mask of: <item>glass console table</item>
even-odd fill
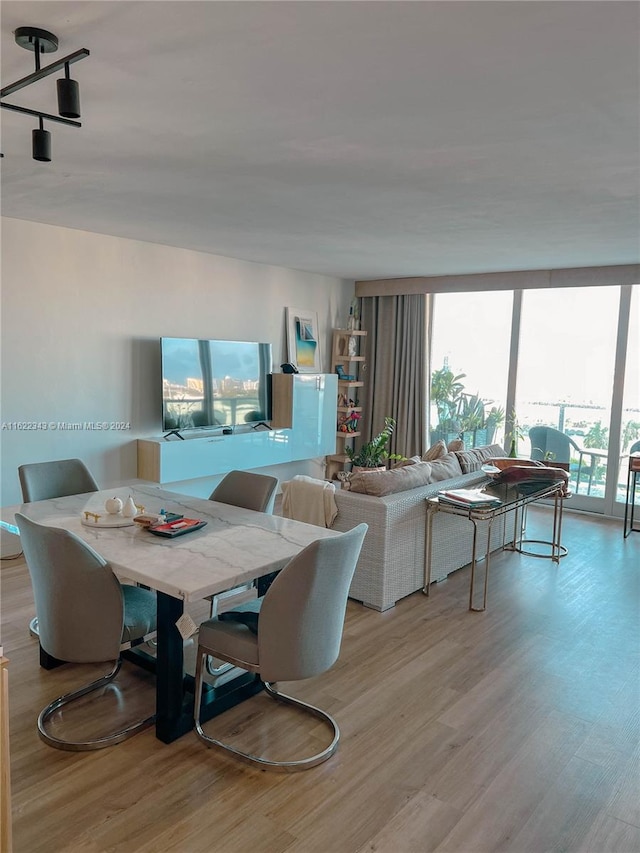
[[[425,544],[425,572],[423,594],[430,596],[432,557],[432,531],[434,518],[438,511],[468,518],[474,526],[472,546],[469,609],[473,611],[482,611],[486,610],[490,562],[492,529],[494,521],[512,512],[513,528],[512,538],[508,542],[506,518],[503,530],[502,549],[515,551],[532,556],[548,558],[557,563],[567,554],[567,550],[561,543],[562,514],[564,501],[567,496],[564,481],[548,482],[495,483],[489,480],[482,488],[486,494],[502,501],[499,505],[487,507],[461,506],[446,503],[435,497],[426,499],[427,514]],[[553,500],[552,540],[530,540],[525,538],[525,522],[527,505],[545,499]],[[475,585],[477,564],[483,559],[478,557],[478,524],[487,524],[487,539],[483,562],[485,570],[482,598],[482,606],[475,606]],[[540,553],[526,548],[532,545],[548,546],[548,553]]]

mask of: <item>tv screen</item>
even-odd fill
[[[161,342],[163,412],[163,431],[233,427],[267,420],[271,417],[269,375],[272,369],[271,344],[251,342],[162,337]]]

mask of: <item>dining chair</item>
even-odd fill
[[[17,467],[22,493],[24,503],[98,491],[99,487],[85,464],[77,458],[25,464]],[[33,637],[39,637],[37,616],[30,621],[29,630]]]
[[[99,663],[115,661],[110,673],[73,692],[60,696],[47,705],[38,716],[38,733],[45,743],[59,749],[74,751],[94,750],[119,743],[154,723],[155,715],[136,722],[114,733],[87,740],[65,740],[49,731],[46,724],[57,711],[83,696],[104,687],[114,680],[121,667],[121,652],[147,641],[156,632],[156,595],[154,591],[119,582],[108,563],[88,545],[72,532],[36,522],[17,512],[16,519],[32,584],[39,627],[41,648],[48,655],[63,662],[82,663]],[[105,694],[101,692],[100,699],[104,702]]]
[[[77,458],[25,464],[18,467],[19,478],[24,502],[31,502],[72,495],[98,491],[99,487],[85,464]]]
[[[277,478],[245,471],[233,470],[226,474],[222,480],[210,495],[209,499],[247,509],[272,514],[274,505],[276,489],[278,484]]]
[[[303,680],[320,674],[332,667],[339,656],[349,589],[368,525],[364,524],[330,538],[316,540],[288,562],[275,579],[263,597],[248,606],[240,605],[200,625],[196,664],[195,727],[197,735],[207,746],[216,746],[261,767],[291,771],[307,769],[328,759],[338,747],[340,732],[334,717],[321,709],[279,691],[277,682]],[[269,696],[321,719],[333,733],[331,743],[324,749],[311,756],[294,760],[274,760],[250,753],[206,734],[200,720],[204,678],[204,660],[210,655],[248,671],[258,674]]]
[[[274,477],[245,471],[234,470],[227,473],[211,494],[209,500],[215,501],[259,512],[273,514],[278,479]],[[217,615],[219,604],[226,599],[247,591],[253,587],[253,583],[247,583],[209,597],[211,604],[210,615],[211,619]],[[230,664],[226,663],[216,666],[212,660],[207,660],[207,669],[210,675],[219,676],[233,668]]]

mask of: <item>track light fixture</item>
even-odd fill
[[[70,77],[70,65],[90,55],[89,50],[83,48],[45,67],[41,67],[39,55],[54,52],[58,49],[58,38],[48,31],[32,27],[19,27],[14,34],[16,43],[21,47],[33,51],[35,60],[35,71],[0,90],[1,99],[64,68],[65,76],[57,80],[58,115],[50,114],[1,101],[0,106],[6,109],[37,117],[40,126],[32,131],[32,158],[42,162],[51,162],[51,133],[44,129],[44,120],[57,122],[75,127],[81,127],[81,123],[74,120],[80,117],[80,100],[78,83]]]

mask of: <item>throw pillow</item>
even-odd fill
[[[457,439],[450,442],[447,446],[447,451],[453,452],[462,451],[464,448],[464,443],[462,439]]]
[[[447,447],[444,440],[440,439],[425,452],[422,457],[422,461],[434,461],[446,455],[447,451]]]
[[[439,459],[431,462],[431,478],[430,482],[440,482],[451,478],[458,477],[463,473],[456,453],[451,452]]]
[[[392,466],[393,469],[403,467],[408,465],[412,465],[418,462],[423,461],[419,456],[414,456],[410,458],[402,460],[398,462]]]
[[[402,491],[413,489],[430,483],[432,463],[419,461],[414,464],[384,471],[356,472],[351,476],[351,491],[373,496],[380,497]]]
[[[469,450],[455,452],[463,473],[469,473],[479,471],[484,463],[491,458],[500,457],[504,456],[504,449],[497,444],[475,448]]]

